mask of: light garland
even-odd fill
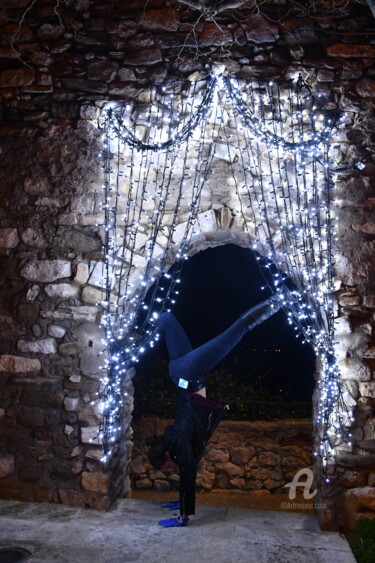
[[[259,264],[272,291],[276,293],[297,333],[313,346],[321,365],[320,400],[317,420],[323,437],[317,454],[321,457],[325,466],[333,459],[335,448],[348,440],[352,416],[345,404],[333,350],[334,329],[333,323],[332,250],[334,222],[331,216],[331,195],[333,184],[328,155],[329,143],[337,117],[319,109],[320,103],[302,79],[284,88],[275,84],[247,84],[237,79],[212,75],[205,81],[183,84],[189,90],[180,96],[181,83],[169,83],[167,93],[157,88],[150,93],[148,104],[139,99],[104,112],[101,125],[105,134],[103,151],[104,203],[105,294],[102,319],[108,354],[100,397],[102,419],[101,436],[105,448],[104,462],[110,458],[122,432],[124,374],[159,339],[154,322],[162,311],[171,310],[177,297],[180,272],[196,225],[202,191],[209,186],[215,191],[214,161],[224,157],[229,167],[241,217],[254,249],[259,252]],[[217,153],[217,145],[225,145],[227,154]]]

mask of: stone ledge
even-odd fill
[[[336,461],[337,465],[343,467],[349,467],[352,469],[358,468],[375,469],[375,455],[346,454],[342,454],[336,457]]]

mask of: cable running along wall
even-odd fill
[[[107,343],[105,373],[100,394],[99,408],[102,415],[100,438],[104,444],[104,461],[110,458],[121,436],[124,396],[122,389],[123,376],[158,339],[154,321],[162,311],[171,310],[178,296],[179,275],[190,245],[200,233],[199,214],[203,212],[202,203],[225,186],[228,195],[226,206],[230,208],[237,228],[247,233],[251,246],[258,254],[259,267],[265,275],[265,283],[279,297],[297,336],[313,346],[320,363],[318,423],[322,442],[315,454],[321,456],[326,469],[337,446],[350,439],[351,413],[346,406],[334,353],[332,254],[335,221],[331,209],[333,174],[328,154],[337,118],[324,108],[324,100],[313,94],[301,78],[295,83],[250,83],[234,78],[211,75],[207,79],[195,82],[170,82],[139,93],[137,99],[104,110],[101,124],[105,135],[103,157],[105,202],[103,231],[105,254],[103,321]]]

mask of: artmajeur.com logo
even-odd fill
[[[303,498],[307,500],[313,498],[317,494],[317,490],[311,491],[311,489],[314,477],[312,470],[306,467],[299,470],[295,475],[292,481],[284,485],[289,488],[289,499],[293,501],[296,497],[296,491],[297,487],[303,487]],[[306,478],[301,480],[304,476]]]

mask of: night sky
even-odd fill
[[[270,289],[260,289],[265,283],[260,271],[253,251],[233,245],[227,245],[206,250],[195,255],[185,262],[181,276],[180,293],[173,311],[186,331],[194,347],[199,346],[225,329],[250,307],[270,296]],[[226,370],[232,372],[233,376],[242,378],[252,371],[255,366],[273,371],[269,388],[272,393],[278,393],[283,390],[284,400],[310,401],[314,385],[313,376],[315,365],[314,353],[311,347],[296,338],[294,329],[288,324],[285,312],[281,311],[245,336],[241,342],[223,362]],[[155,352],[160,355],[166,354],[161,345]],[[209,388],[209,375],[207,381]]]

